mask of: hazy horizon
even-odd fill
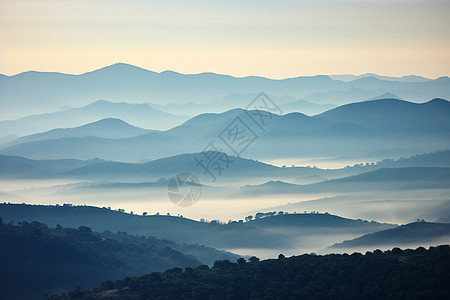
[[[310,1],[229,1],[225,3],[198,0],[188,3],[181,1],[156,2],[135,0],[124,3],[100,0],[94,3],[83,1],[19,0],[0,2],[0,73],[9,75],[31,70],[79,73],[122,61],[156,71],[173,70],[184,73],[212,72],[237,76],[259,75],[274,78],[294,77],[300,74],[360,74],[368,72],[393,76],[417,74],[427,77],[436,78],[447,74],[450,66],[450,43],[446,36],[450,24],[447,17],[450,11],[450,2],[441,0],[391,1],[338,1],[332,0]]]
[[[449,77],[450,73],[443,73],[440,75],[432,77],[428,77],[422,74],[415,74],[411,73],[405,74],[386,74],[376,73],[368,71],[363,73],[349,73],[329,74],[323,73],[299,74],[286,77],[271,77],[258,74],[236,75],[211,71],[200,71],[192,73],[178,71],[174,69],[168,69],[156,70],[149,68],[145,68],[139,65],[131,64],[132,63],[118,61],[107,65],[99,66],[93,69],[91,68],[78,72],[64,72],[57,70],[47,69],[49,70],[39,69],[28,69],[15,73],[5,74],[7,73],[0,73],[0,75],[4,75],[9,77],[13,77],[19,75],[30,72],[47,73],[56,73],[68,75],[82,75],[106,68],[121,64],[135,67],[159,74],[167,72],[172,72],[184,75],[214,74],[219,75],[230,76],[236,78],[257,77],[261,77],[273,80],[279,80],[296,78],[301,77],[328,76],[332,78],[332,80],[334,76],[338,77],[342,76],[343,77],[347,76],[352,77],[367,77],[376,76],[397,78],[399,79],[413,76],[424,77],[422,78],[433,80],[444,77]],[[334,79],[335,80],[350,81],[351,79],[344,80],[342,79]]]

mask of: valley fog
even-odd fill
[[[448,220],[450,216],[450,188],[442,189],[388,190],[384,191],[376,190],[368,192],[350,191],[340,193],[278,194],[251,196],[241,195],[241,186],[203,187],[201,197],[193,206],[185,207],[180,207],[171,202],[167,193],[167,186],[155,187],[97,187],[98,182],[94,182],[63,180],[9,180],[0,182],[1,202],[55,205],[62,205],[68,203],[75,205],[86,205],[102,207],[109,207],[113,210],[123,209],[128,213],[132,212],[139,215],[146,212],[150,215],[156,214],[178,216],[199,220],[203,219],[208,221],[217,220],[223,222],[243,220],[247,215],[253,215],[258,212],[281,211],[292,213],[317,212],[325,212],[349,218],[372,220],[398,224],[402,224],[421,219],[432,221]]]

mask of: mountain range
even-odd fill
[[[58,129],[13,140],[1,147],[0,154],[7,155],[16,155],[36,159],[58,159],[69,158],[86,159],[99,158],[108,160],[134,162],[151,159],[156,159],[184,153],[201,152],[213,141],[217,150],[234,154],[234,149],[220,136],[237,117],[252,131],[246,131],[254,137],[254,142],[246,151],[246,156],[269,160],[282,157],[295,157],[366,156],[370,153],[396,151],[402,155],[408,155],[450,148],[450,102],[442,99],[435,99],[422,104],[418,104],[396,99],[381,99],[343,105],[312,117],[299,113],[291,113],[280,116],[275,114],[267,113],[262,120],[259,111],[235,109],[220,113],[205,113],[192,118],[180,125],[165,131],[143,130],[116,119],[105,119],[83,126],[64,130]],[[263,120],[263,126],[257,122]],[[278,147],[281,143],[285,147]]]
[[[78,75],[74,75],[51,72],[39,72],[31,71],[11,76],[0,76],[0,119],[14,119],[32,114],[39,114],[57,110],[67,105],[72,106],[86,105],[98,99],[106,99],[113,102],[129,101],[135,103],[148,102],[161,105],[169,103],[185,103],[192,102],[200,104],[220,99],[234,93],[245,95],[263,91],[271,95],[286,95],[318,104],[342,104],[373,97],[389,92],[393,93],[404,99],[421,102],[433,98],[447,98],[450,93],[450,79],[446,77],[423,81],[387,80],[374,77],[365,77],[346,82],[334,79],[324,75],[309,77],[300,77],[277,80],[254,76],[241,78],[211,73],[191,74],[187,75],[169,71],[158,73],[123,63],[119,63],[90,72]]]
[[[330,75],[331,78],[336,80],[347,81],[345,82],[350,81],[362,78],[373,77],[374,77],[381,80],[391,81],[412,82],[421,82],[430,81],[431,79],[420,76],[414,75],[410,75],[399,77],[387,76],[383,76],[372,73],[364,73],[366,74],[357,75],[353,75],[349,74],[345,75]]]
[[[180,104],[176,103],[171,103],[163,105],[149,104],[151,106],[159,110],[174,114],[185,114],[196,115],[207,112],[212,113],[218,113],[237,108],[245,109],[253,99],[255,99],[258,95],[257,93],[249,94],[241,94],[233,93],[217,100],[214,100],[208,103],[200,104],[194,103],[192,102]],[[282,96],[268,95],[270,99],[279,105],[283,113],[300,112],[309,115],[315,115],[338,106],[330,103],[326,104],[318,104],[304,100],[299,100],[289,96]],[[379,96],[374,98],[379,99]]]
[[[303,181],[314,176],[319,181],[336,179],[324,183],[317,183],[306,186],[301,186],[295,184],[271,181],[259,186],[246,186],[245,189],[250,189],[254,192],[270,191],[274,192],[280,189],[285,193],[296,192],[314,191],[353,184],[358,181],[359,184],[381,182],[396,184],[402,181],[406,184],[426,178],[426,183],[432,183],[436,185],[445,184],[448,176],[447,171],[450,166],[450,150],[433,152],[395,160],[390,159],[381,161],[375,164],[361,165],[339,169],[325,169],[305,167],[280,167],[253,160],[235,156],[229,156],[229,168],[221,175],[228,180],[233,178],[239,182],[240,178],[246,177],[248,183],[252,179],[258,178],[260,180],[268,179],[291,180],[295,179]],[[0,177],[5,179],[60,178],[69,178],[115,180],[154,180],[184,172],[196,173],[201,178],[203,170],[196,165],[196,159],[203,157],[202,153],[192,153],[173,156],[142,163],[124,163],[97,159],[83,160],[71,159],[49,160],[34,160],[18,156],[8,156],[0,155]],[[219,152],[214,155],[227,155]]]
[[[353,191],[366,191],[384,189],[408,190],[409,191],[416,189],[448,188],[450,180],[450,168],[410,167],[405,168],[383,168],[356,175],[321,182],[307,185],[301,185],[277,181],[270,181],[261,185],[253,186],[245,186],[242,191],[249,196],[260,196],[266,194],[297,194],[310,193],[310,194]]]
[[[101,120],[101,119],[110,118],[120,119],[126,122],[142,128],[161,130],[166,130],[176,126],[190,118],[185,115],[170,114],[153,108],[147,104],[132,104],[124,102],[116,103],[103,100],[99,100],[88,105],[77,108],[68,107],[54,112],[27,116],[14,120],[0,120],[0,136],[14,135],[19,136],[28,135],[51,130],[55,128],[63,128],[76,127]]]

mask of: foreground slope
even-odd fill
[[[89,227],[81,226],[77,229],[57,227],[49,228],[45,224],[34,222],[19,222],[19,226],[8,224],[0,224],[0,241],[2,245],[0,252],[0,260],[2,267],[0,271],[0,278],[5,287],[0,290],[0,299],[37,299],[43,293],[52,293],[74,288],[77,286],[92,287],[108,279],[117,279],[127,276],[136,276],[175,267],[193,267],[205,264],[212,265],[216,259],[228,259],[237,260],[238,256],[206,247],[197,245],[178,244],[168,240],[162,240],[151,237],[129,235],[125,232],[119,232],[115,234],[111,232],[93,233]]]
[[[280,255],[279,259],[259,261],[255,258],[248,262],[241,260],[236,264],[229,261],[217,261],[211,269],[204,267],[169,270],[163,273],[153,273],[145,276],[104,283],[94,290],[74,290],[64,294],[47,297],[52,300],[81,299],[282,299],[447,299],[450,295],[448,283],[450,279],[450,249],[448,245],[428,249],[420,248],[413,250],[402,250],[398,248],[383,253],[379,250],[362,255],[358,253],[351,254],[318,256],[308,254],[286,258]]]

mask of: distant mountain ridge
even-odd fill
[[[149,105],[159,110],[174,114],[185,114],[196,115],[204,113],[218,113],[237,108],[245,109],[253,99],[257,97],[259,93],[247,94],[243,94],[233,93],[226,96],[208,103],[198,104],[199,103],[190,102],[178,104],[179,103],[172,103],[161,105],[149,103]],[[269,94],[268,96],[276,103],[277,103],[284,113],[295,112],[300,112],[309,115],[314,115],[338,106],[334,104],[318,104],[304,100],[299,100],[290,96],[278,96]]]
[[[330,122],[352,122],[365,127],[375,130],[392,130],[396,125],[396,130],[401,129],[402,131],[407,130],[418,132],[431,129],[434,133],[441,131],[440,128],[444,131],[448,131],[450,127],[450,102],[443,99],[434,99],[424,103],[418,104],[396,99],[380,99],[376,100],[348,104],[335,108],[316,116],[317,118],[324,119]]]
[[[355,239],[342,242],[329,247],[329,250],[337,250],[342,249],[353,250],[365,248],[367,249],[380,248],[388,248],[394,245],[400,247],[416,247],[419,245],[425,246],[439,244],[450,244],[450,224],[442,223],[432,223],[419,221],[394,228],[381,231],[365,235]]]
[[[214,140],[217,148],[232,155],[233,151],[219,137],[231,122],[238,117],[251,129],[257,138],[254,144],[248,148],[248,156],[263,159],[272,159],[274,154],[287,157],[300,156],[362,156],[368,153],[390,149],[406,148],[413,154],[433,151],[437,148],[450,149],[450,102],[443,99],[434,99],[425,103],[418,104],[396,99],[382,99],[344,105],[312,117],[299,113],[292,113],[281,116],[274,114],[267,114],[263,130],[257,124],[253,116],[259,112],[235,109],[222,113],[212,113],[202,114],[188,120],[182,124],[166,131],[150,131],[146,134],[121,138],[109,138],[86,134],[82,135],[64,134],[76,131],[62,131],[59,139],[47,139],[45,135],[35,135],[32,141],[20,143],[12,142],[13,146],[0,148],[0,154],[22,156],[35,159],[57,159],[66,158],[89,159],[98,157],[109,160],[134,162],[146,159],[155,159],[185,153],[200,152]],[[115,130],[110,128],[112,137]],[[135,147],[130,147],[131,142]]]
[[[202,169],[196,166],[195,158],[202,158],[200,153],[191,153],[168,157],[143,163],[125,163],[98,159],[84,160],[69,159],[57,160],[34,160],[16,156],[0,156],[0,178],[24,178],[43,177],[56,178],[61,177],[78,178],[141,179],[154,178],[158,179],[162,177],[172,176],[180,172],[203,173]],[[391,168],[417,166],[432,167],[438,165],[450,167],[450,161],[446,162],[450,150],[420,155],[395,161],[387,160],[371,166],[340,169],[334,170],[324,170],[316,168],[300,167],[284,168],[245,158],[233,156],[229,156],[230,168],[223,173],[224,178],[243,177],[243,176],[269,178],[279,177],[322,176],[342,177],[351,174],[359,174],[381,168],[391,167],[384,170],[397,170]],[[446,168],[436,168],[436,170],[443,170]]]
[[[153,132],[151,131],[133,126],[119,119],[113,118],[108,118],[74,128],[58,128],[43,133],[31,135],[19,138],[13,142],[15,144],[40,140],[74,137],[93,137],[117,139],[134,137]]]
[[[219,99],[233,93],[245,94],[258,93],[262,91],[274,95],[288,95],[296,99],[301,99],[318,104],[340,104],[355,101],[354,97],[350,97],[352,89],[358,89],[364,92],[360,96],[365,99],[388,92],[393,93],[405,99],[416,101],[439,97],[443,98],[448,97],[450,90],[449,84],[450,79],[444,77],[439,79],[419,82],[407,82],[387,80],[381,80],[373,77],[361,78],[347,82],[332,79],[328,76],[321,75],[309,77],[305,76],[278,80],[274,80],[262,77],[250,76],[241,78],[211,73],[206,73],[186,75],[170,71],[158,73],[122,63],[118,63],[101,69],[79,75],[74,75],[46,72],[27,72],[11,76],[0,76],[0,87],[2,91],[0,98],[0,119],[15,118],[31,114],[37,114],[56,110],[65,105],[74,106],[86,105],[94,99],[107,99],[114,102],[126,101],[139,102],[149,102],[161,105],[175,101],[180,104],[189,102],[204,103]],[[329,98],[321,96],[317,93],[329,93],[331,92],[346,92],[346,97],[337,97],[330,103]]]
[[[417,189],[448,188],[450,185],[450,168],[424,167],[406,167],[404,168],[381,168],[359,174],[336,179],[327,180],[322,182],[305,185],[301,185],[277,181],[271,181],[258,185],[253,186],[249,185],[243,187],[242,192],[246,195],[283,194],[301,194],[335,192],[345,192],[346,190],[361,191],[365,191],[376,190],[382,188],[387,190],[394,189],[412,190]]]
[[[343,75],[330,75],[331,78],[336,80],[349,81],[355,80],[357,79],[370,77],[374,77],[381,80],[393,81],[412,82],[420,82],[429,81],[433,79],[422,77],[423,76],[412,75],[408,75],[399,77],[389,76],[382,76],[377,74],[371,73],[364,73],[366,74],[356,75],[349,75],[351,74]]]
[[[394,99],[403,100],[395,94],[388,92],[381,95],[376,96],[368,99],[366,101],[376,100],[385,99]]]
[[[111,118],[120,119],[136,126],[148,129],[154,129],[165,130],[175,126],[182,122],[186,121],[189,117],[184,115],[174,115],[157,110],[146,104],[132,104],[123,102],[115,103],[103,100],[99,100],[86,106],[77,108],[67,107],[62,110],[54,112],[35,115],[31,115],[15,120],[0,120],[0,136],[12,134],[22,136],[50,130],[56,128],[68,128],[82,125],[106,118]]]

